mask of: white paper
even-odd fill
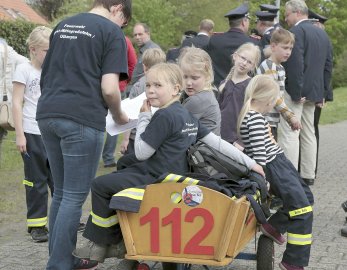
[[[140,110],[143,104],[143,102],[146,98],[145,92],[140,95],[132,99],[127,98],[127,99],[122,100],[121,103],[122,110],[126,113],[130,120],[128,124],[122,125],[116,124],[113,119],[109,111],[108,114],[106,118],[106,131],[112,136],[119,134],[132,129],[136,128],[138,116],[140,112]],[[152,107],[151,109],[153,113],[158,109]]]
[[[129,130],[136,128],[137,122],[139,120],[135,119],[130,119],[130,120],[127,124],[123,125],[116,124],[113,119],[109,111],[108,114],[106,118],[106,131],[112,136],[114,136]]]

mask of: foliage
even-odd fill
[[[336,87],[346,86],[347,84],[347,78],[346,74],[347,66],[347,48],[340,56],[337,60],[336,58],[336,64],[333,71],[333,86]]]
[[[165,0],[133,0],[133,19],[128,27],[125,32],[131,36],[133,25],[137,22],[143,22],[149,25],[151,29],[151,39],[160,45],[164,50],[167,48],[177,40],[176,30],[179,25],[182,21],[182,18],[175,16],[177,8],[169,2]]]
[[[89,11],[91,8],[93,0],[78,0],[72,1],[74,0],[68,0],[70,1],[65,1],[65,3],[59,10],[57,14],[57,16],[54,21],[53,19],[52,25],[54,26],[60,21],[75,14]]]
[[[63,6],[64,2],[64,0],[36,0],[32,1],[32,6],[40,13],[50,21],[51,21],[55,18],[56,18],[60,8]]]
[[[19,54],[23,55],[28,56],[28,52],[26,44],[26,40],[31,32],[37,25],[33,23],[18,19],[14,21],[0,21],[0,37],[4,38],[10,46],[12,46]]]

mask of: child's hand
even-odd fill
[[[17,148],[21,153],[25,153],[27,151],[26,146],[27,140],[26,142],[26,138],[23,133],[22,135],[17,135],[16,138],[16,144]]]
[[[295,116],[290,119],[290,123],[289,123],[293,131],[298,130],[300,130],[302,127],[301,123]]]
[[[262,167],[263,166],[258,165],[260,164],[255,164],[252,168],[252,170],[258,173],[264,177],[265,179],[265,173]]]
[[[151,106],[148,100],[149,99],[145,99],[143,102],[143,104],[141,108],[140,107],[140,112],[151,112]]]
[[[306,97],[301,97],[300,100],[296,101],[296,103],[301,104],[305,103],[306,99]]]
[[[120,150],[120,151],[123,155],[127,150],[128,145],[129,143],[129,139],[125,140],[127,139],[123,139],[121,143]]]

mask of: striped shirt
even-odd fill
[[[265,115],[266,119],[272,127],[277,127],[280,120],[280,113],[284,119],[290,124],[290,119],[295,116],[293,112],[288,108],[284,101],[283,96],[285,89],[285,70],[283,66],[275,63],[269,59],[265,59],[260,65],[257,70],[257,74],[262,74],[271,75],[276,80],[279,85],[280,89],[280,93],[281,95],[276,102],[274,109],[272,111]]]
[[[251,110],[245,116],[242,122],[240,129],[240,133],[242,141],[245,147],[245,153],[259,164],[263,166],[270,162],[275,158],[277,154],[283,153],[283,150],[279,147],[272,134],[271,129],[269,124],[263,115],[255,111]]]

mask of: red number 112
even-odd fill
[[[196,233],[193,236],[186,244],[183,250],[183,254],[208,255],[214,255],[214,246],[204,246],[200,244],[208,235],[212,230],[214,225],[214,219],[212,214],[207,210],[203,208],[195,208],[188,211],[185,216],[184,222],[192,223],[196,217],[201,217],[204,221],[202,228]],[[174,208],[167,216],[162,218],[161,222],[161,226],[166,226],[171,224],[172,228],[171,239],[172,247],[172,253],[179,254],[181,253],[181,245],[182,221],[181,208]],[[140,218],[140,225],[144,225],[150,222],[150,237],[151,253],[160,253],[160,215],[158,207],[152,207],[148,213]]]

